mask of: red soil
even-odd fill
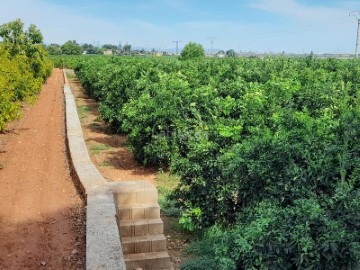
[[[62,92],[63,78],[61,70],[55,69],[52,75],[44,85],[38,101],[35,105],[26,107],[24,117],[12,125],[11,130],[0,135],[0,269],[85,269],[85,223],[84,204],[79,195],[70,174],[65,141],[64,112],[64,98]]]
[[[148,181],[156,186],[156,180],[157,168],[146,168],[140,165],[133,159],[133,155],[129,150],[127,146],[127,137],[124,135],[114,134],[107,132],[107,127],[105,123],[99,119],[99,115],[98,110],[99,106],[97,102],[84,94],[84,90],[78,80],[70,78],[69,83],[76,99],[84,137],[92,161],[105,179],[109,181],[130,181],[143,180]],[[96,151],[98,145],[107,147],[108,148]],[[87,109],[84,111],[80,108]],[[67,71],[71,74],[73,72]]]

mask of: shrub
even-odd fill
[[[205,52],[203,46],[200,44],[199,44],[192,42],[188,42],[190,43],[186,44],[181,52],[180,57],[180,59],[184,60],[195,59],[201,58],[205,56]]]
[[[23,23],[19,19],[0,26],[0,36],[4,39],[0,46],[0,132],[4,130],[8,122],[18,118],[21,114],[21,102],[26,101],[34,101],[41,89],[42,84],[51,73],[52,65],[46,58],[46,52],[40,43],[42,42],[42,37],[41,32],[37,29],[35,25],[30,25],[27,31],[23,31]]]
[[[358,261],[359,233],[357,228],[359,212],[357,197],[360,173],[360,136],[360,79],[360,63],[356,61],[275,58],[255,59],[203,59],[199,61],[188,61],[149,59],[98,58],[80,63],[77,72],[88,93],[99,100],[102,116],[119,132],[128,133],[130,145],[136,159],[144,164],[155,164],[167,167],[181,177],[180,184],[169,200],[177,202],[182,214],[180,221],[183,226],[192,231],[217,226],[207,236],[215,243],[208,256],[214,264],[213,269],[342,269],[344,265],[350,269],[356,269]],[[206,268],[206,260],[200,259],[196,262],[187,262],[186,267],[190,269],[200,263]]]
[[[359,269],[360,265],[359,255],[360,247],[359,220],[360,207],[359,190],[354,191],[350,185],[339,184],[336,192],[333,197],[324,201],[322,198],[301,199],[293,201],[291,205],[284,207],[270,200],[265,200],[254,207],[245,208],[239,216],[235,225],[229,229],[217,227],[208,230],[202,241],[194,246],[209,246],[204,250],[199,249],[192,251],[199,257],[195,260],[186,264],[183,269],[202,269],[202,262],[209,260],[213,262],[211,269],[227,270],[234,269],[341,269]]]

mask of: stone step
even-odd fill
[[[117,209],[119,222],[126,220],[152,219],[159,218],[160,218],[160,207],[158,203],[150,203],[152,204],[148,204],[126,205],[118,205]]]
[[[143,181],[134,181],[130,182],[120,182],[122,183],[117,182],[116,185],[112,185],[112,189],[114,193],[114,199],[116,204],[122,206],[127,205],[146,204],[157,203],[158,199],[158,194],[156,188],[151,184],[147,182]]]
[[[126,254],[142,253],[155,252],[166,251],[166,240],[165,235],[161,234],[159,235],[138,236],[136,237],[122,237],[121,240],[123,249],[123,253]]]
[[[120,229],[120,233],[121,237],[141,236],[163,234],[164,230],[163,221],[159,218],[155,218],[157,219],[153,219],[131,220],[124,220],[120,222],[119,223]]]
[[[174,269],[172,263],[170,262],[170,258],[167,252],[152,252],[150,253],[146,253],[130,254],[124,255],[127,270],[141,269],[146,270],[172,270]]]

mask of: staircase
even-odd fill
[[[118,183],[114,191],[115,202],[117,206],[117,216],[119,227],[123,251],[127,270],[172,270],[173,268],[168,254],[166,250],[166,239],[164,235],[164,228],[163,223],[160,217],[160,208],[157,202],[158,196],[156,188],[148,182],[144,181],[133,181]]]

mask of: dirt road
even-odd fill
[[[36,104],[25,108],[25,116],[8,132],[0,135],[0,269],[83,269],[85,258],[85,222],[84,205],[71,178],[66,154],[64,119],[64,100],[62,92],[63,78],[60,70],[55,69],[52,76],[48,79]]]

